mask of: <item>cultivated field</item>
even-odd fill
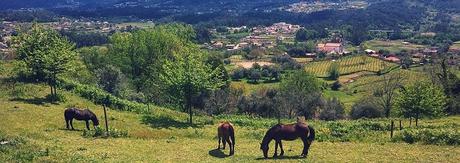
[[[425,48],[425,46],[421,45],[414,44],[408,43],[403,43],[403,41],[402,40],[386,41],[376,40],[373,40],[369,41],[365,41],[367,42],[363,43],[363,47],[366,49],[371,49],[377,51],[381,49],[384,49],[389,51],[392,53],[400,52],[402,50],[408,50],[406,51],[416,50],[421,48]]]
[[[385,62],[379,59],[366,56],[350,56],[348,57],[344,57],[338,60],[332,61],[325,61],[313,62],[306,64],[305,69],[309,72],[318,76],[319,77],[327,77],[330,66],[335,62],[339,64],[339,71],[341,75],[347,75],[355,73],[367,71],[368,72],[377,72],[384,69],[386,65],[387,66],[393,66],[396,64]]]

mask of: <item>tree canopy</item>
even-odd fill
[[[25,63],[28,70],[33,78],[40,81],[46,81],[49,85],[51,89],[51,93],[52,97],[56,97],[57,93],[56,92],[57,76],[72,69],[72,63],[76,58],[77,54],[74,50],[75,45],[71,43],[60,35],[55,30],[47,29],[38,24],[33,24],[29,31],[21,33],[16,39],[17,46],[16,50],[19,60]]]

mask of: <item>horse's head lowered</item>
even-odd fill
[[[90,113],[90,118],[93,123],[95,130],[97,127],[98,125],[99,127],[99,121],[96,115],[92,112],[88,110]]]
[[[269,144],[267,143],[261,143],[260,146],[261,144],[260,148],[263,152],[264,158],[268,158],[268,156]]]

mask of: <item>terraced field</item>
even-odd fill
[[[329,61],[311,62],[305,66],[306,71],[316,75],[319,77],[327,77],[329,68],[334,62],[339,64],[339,71],[341,75],[347,75],[351,74],[365,71],[372,72],[377,72],[384,69],[386,67],[390,66],[394,66],[397,64],[385,62],[379,59],[366,56],[347,56],[349,57],[344,57],[338,60]]]

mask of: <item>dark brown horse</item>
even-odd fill
[[[314,128],[304,123],[299,123],[283,125],[285,124],[278,124],[269,129],[265,135],[262,141],[260,148],[263,152],[264,157],[267,158],[268,156],[269,145],[272,140],[275,140],[275,152],[273,157],[278,157],[278,145],[281,149],[280,157],[284,155],[284,152],[282,144],[282,140],[292,141],[300,138],[303,142],[304,147],[301,156],[304,157],[307,157],[309,148],[313,141],[315,137],[315,132]]]
[[[226,141],[229,145],[230,149],[230,156],[234,154],[235,141],[235,137],[233,125],[231,123],[227,122],[223,122],[219,124],[218,129],[218,139],[219,137],[218,144],[218,149],[220,149],[221,140],[223,144],[223,149],[225,149],[226,145]]]
[[[69,108],[65,110],[64,115],[67,129],[71,129],[69,127],[69,123],[72,130],[74,130],[73,123],[72,125],[72,120],[75,119],[81,121],[85,121],[86,123],[86,127],[89,131],[90,130],[89,125],[89,121],[90,119],[93,123],[93,126],[96,128],[99,124],[99,122],[96,115],[91,111],[88,109],[81,110],[76,108]]]

